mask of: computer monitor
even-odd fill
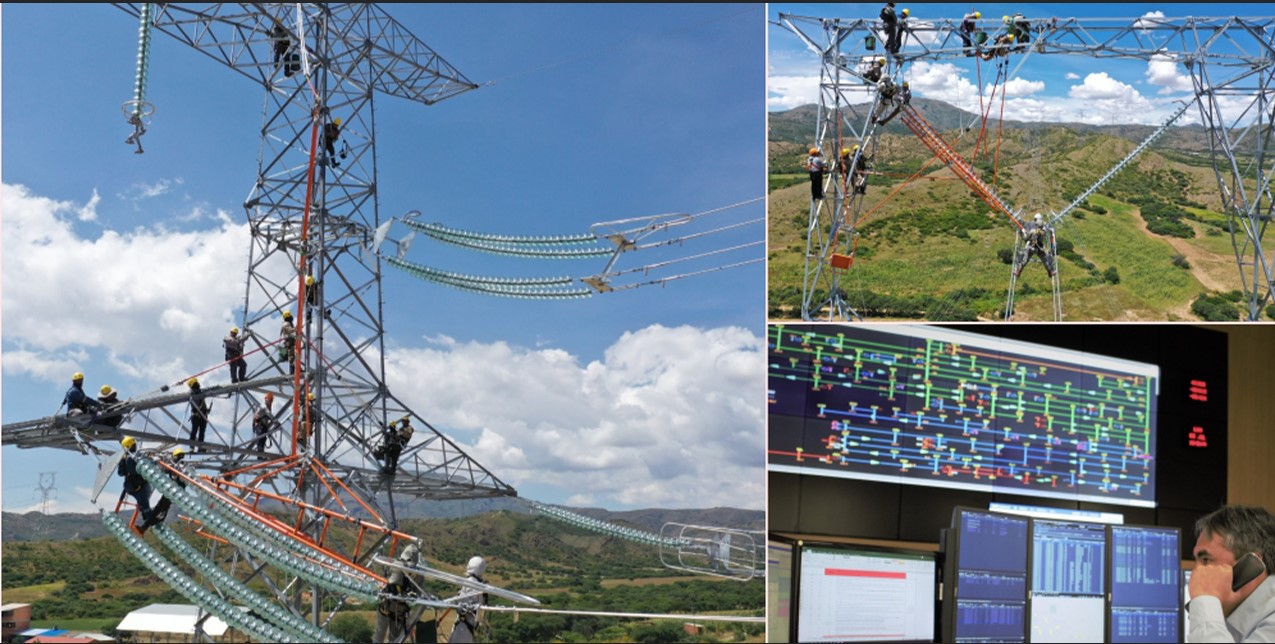
[[[803,544],[799,552],[799,574],[797,600],[797,642],[935,642],[935,614],[937,575],[936,555],[932,552],[824,544]]]
[[[1046,519],[1031,519],[1031,540],[1029,586],[1031,591],[1028,618],[1031,642],[1091,642],[1101,644],[1104,640],[1105,602],[1104,570],[1107,534],[1104,525],[1084,522]]]
[[[1189,606],[1190,597],[1189,586],[1192,570],[1190,569],[1184,569],[1182,573],[1183,603],[1183,610],[1182,615],[1184,642],[1187,641],[1186,638],[1190,631]]]
[[[1177,527],[1123,526],[1109,526],[1109,551],[1107,572],[1109,581],[1108,641],[1113,643],[1130,642],[1182,642],[1182,579],[1179,556],[1180,531]]]
[[[767,642],[790,642],[790,619],[792,604],[792,582],[793,544],[768,540],[767,547],[766,579],[768,600],[767,602],[766,637]]]
[[[944,612],[942,640],[946,642],[1026,642],[1026,626],[1029,535],[1029,518],[961,507],[953,511],[952,527],[947,534],[943,597]]]

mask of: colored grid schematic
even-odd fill
[[[894,326],[889,329],[823,325],[772,325],[768,332],[769,470],[1147,507],[1154,507],[1158,366],[1104,356],[933,327]]]

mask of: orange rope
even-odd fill
[[[294,384],[291,455],[297,455],[301,400],[301,376],[303,370],[299,368],[304,330],[305,290],[304,278],[307,273],[308,253],[308,232],[314,184],[320,118],[321,114],[316,107],[312,123],[311,150],[308,167],[306,194],[301,235],[301,253],[298,269],[298,305],[296,329],[293,351]]]

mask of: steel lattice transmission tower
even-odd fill
[[[302,417],[308,393],[322,412],[307,451],[324,462],[362,471],[376,470],[372,451],[386,422],[405,416],[419,419],[385,384],[381,265],[374,243],[382,222],[378,209],[374,103],[380,94],[429,105],[478,87],[376,5],[362,4],[162,4],[153,6],[151,27],[206,55],[259,86],[265,93],[257,176],[244,205],[252,237],[241,326],[255,330],[251,340],[269,359],[256,361],[248,380],[287,376],[294,427]],[[402,473],[393,479],[392,491],[420,497],[446,498],[512,495],[513,491],[427,424],[400,459]],[[251,418],[260,402],[246,394],[235,398],[234,425],[226,442],[241,446],[251,440]],[[285,310],[294,313],[297,330],[296,369],[278,357],[275,344]],[[326,151],[324,125],[340,118],[340,138],[333,141],[334,155]],[[279,59],[274,50],[282,31],[293,47]],[[122,10],[139,17],[144,4],[117,4]],[[318,283],[306,302],[305,277],[313,276]],[[284,444],[281,452],[296,455],[297,446]],[[368,487],[386,490],[385,481],[374,481]]]
[[[1226,17],[1067,19],[1030,18],[1031,40],[1012,49],[1010,81],[1029,56],[1061,54],[1169,63],[1193,85],[1186,112],[1196,114],[1207,133],[1210,155],[1239,270],[1247,319],[1256,321],[1275,300],[1275,268],[1270,248],[1263,248],[1265,231],[1275,213],[1271,185],[1275,164],[1275,16],[1254,18]],[[880,45],[887,40],[878,20],[780,15],[773,24],[795,35],[819,60],[822,87],[814,141],[827,153],[833,143],[875,145],[876,126],[867,115],[877,98],[875,84],[865,81],[862,60],[888,55],[886,73],[898,79],[907,62],[965,60],[975,51],[962,43],[960,19],[931,19],[912,15],[898,55],[889,56]],[[836,187],[836,173],[829,173],[830,195],[811,204],[803,288],[802,319],[811,320],[827,314],[827,319],[858,319],[845,297],[845,273],[854,257],[855,226],[865,207]],[[988,36],[983,52],[1007,29],[991,16],[977,23]],[[969,165],[960,159],[943,159],[959,176]],[[866,111],[856,110],[855,94],[870,105]],[[1096,179],[1095,188],[1115,175],[1114,171]],[[1054,224],[1068,209],[1055,213]]]

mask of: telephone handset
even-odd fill
[[[1233,580],[1232,587],[1232,591],[1236,592],[1257,577],[1266,570],[1263,561],[1254,553],[1249,553],[1239,560],[1232,569]]]

